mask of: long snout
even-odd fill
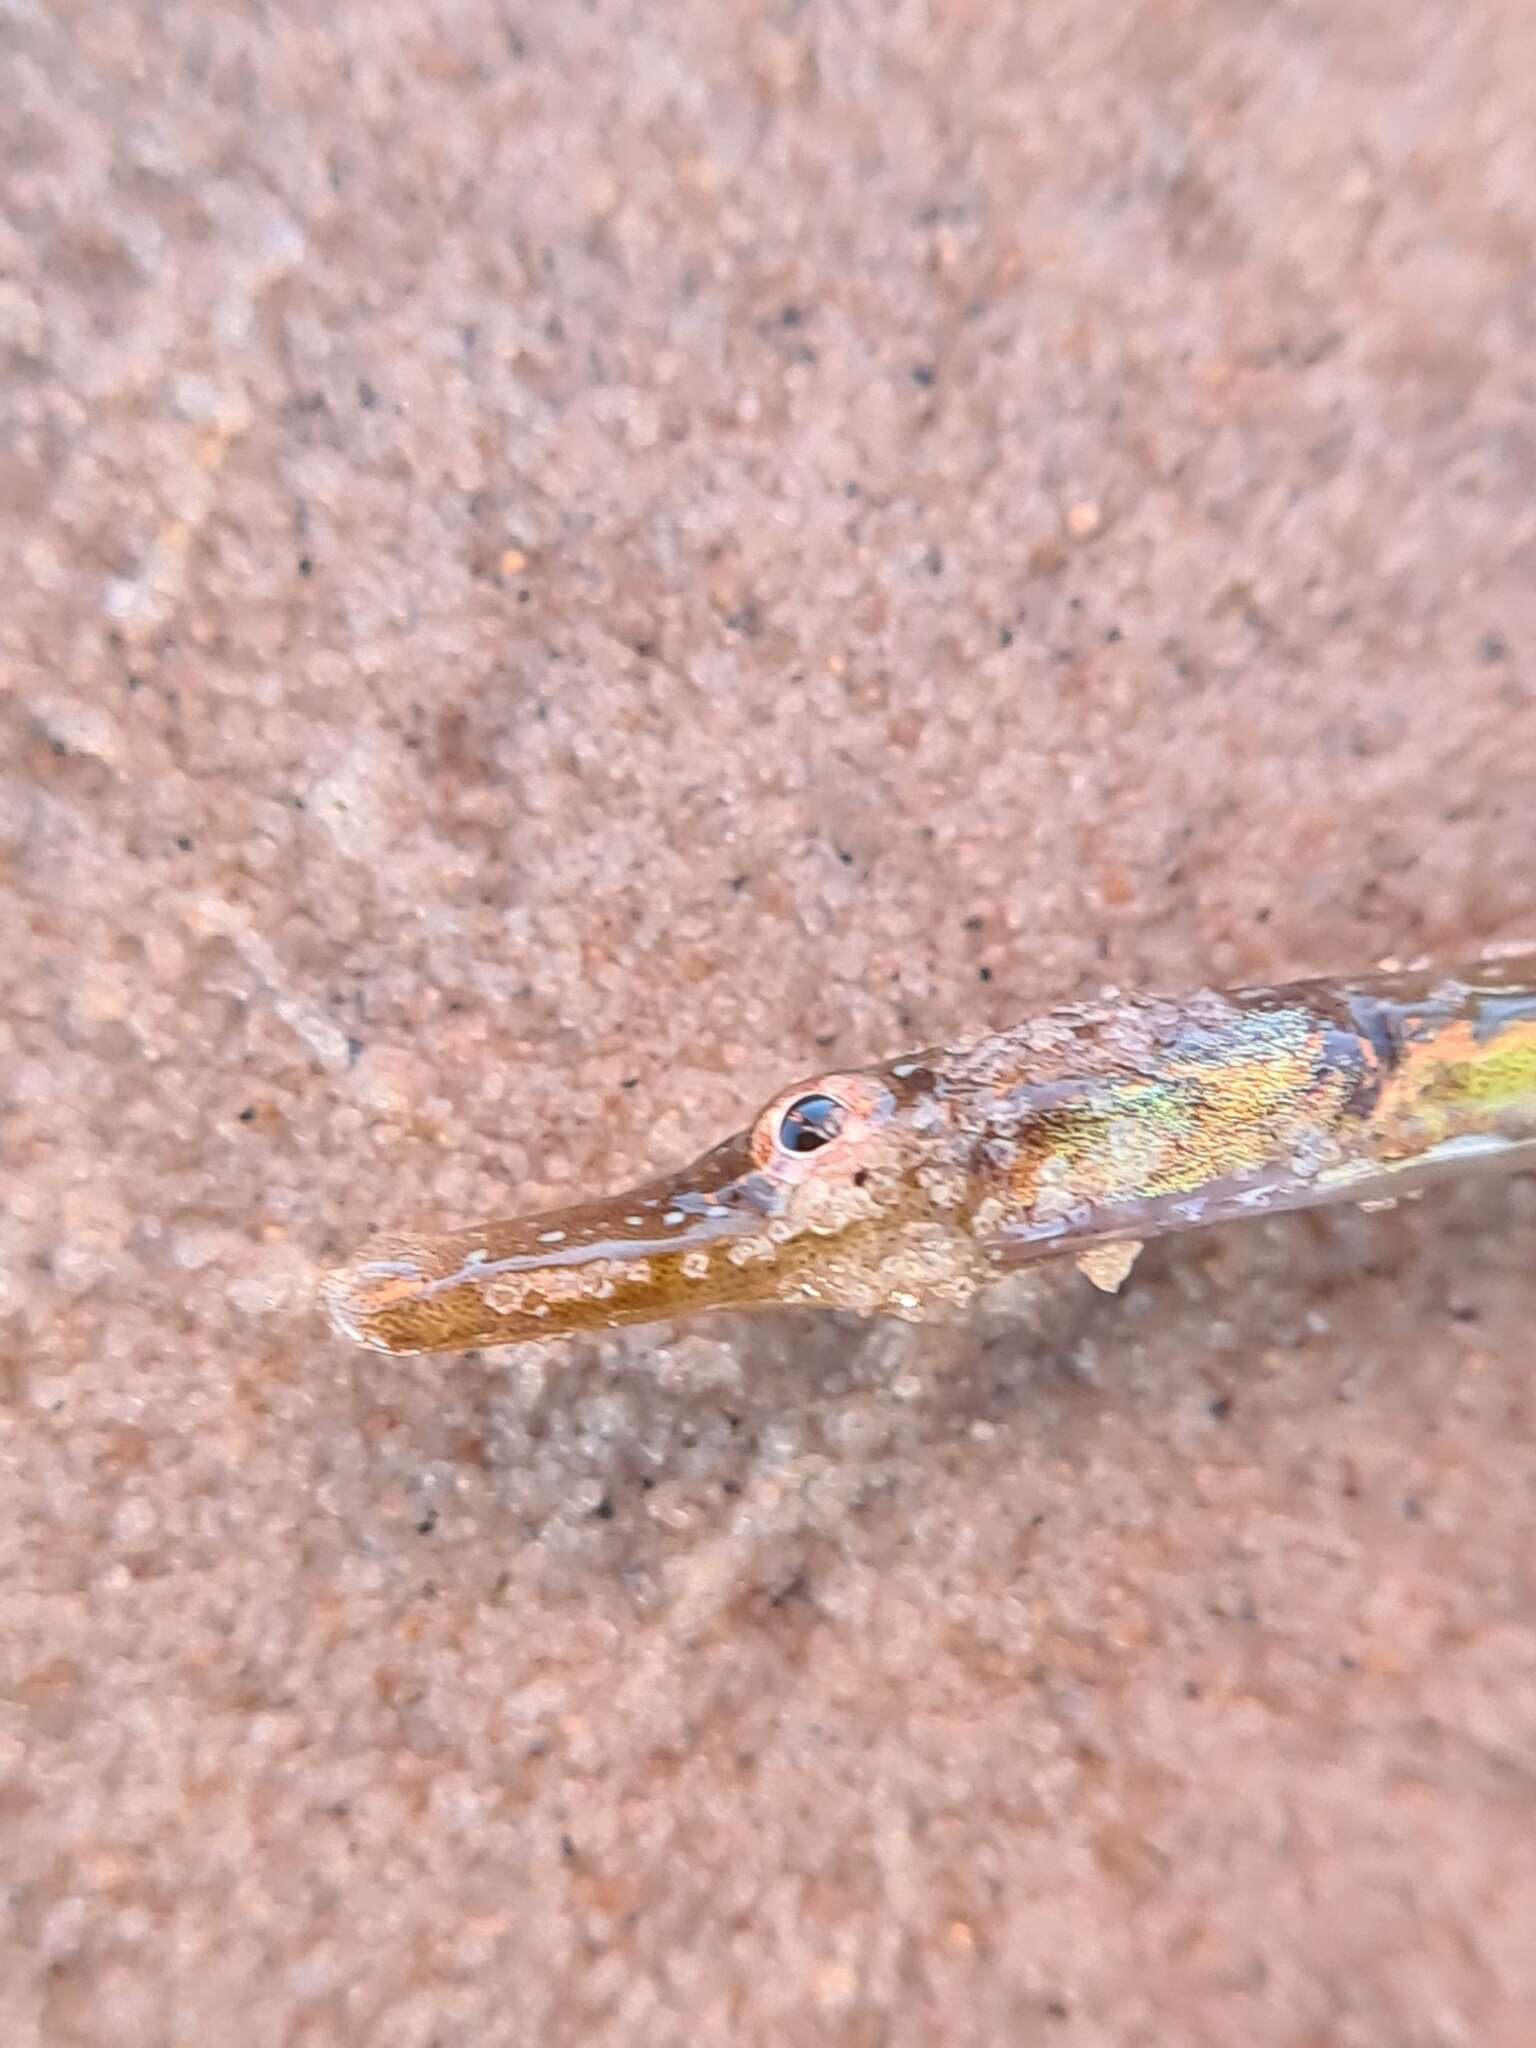
[[[335,1330],[355,1342],[392,1353],[417,1353],[548,1338],[588,1328],[643,1321],[764,1298],[774,1193],[764,1177],[752,1171],[743,1139],[732,1139],[683,1172],[603,1200],[442,1235],[399,1233],[374,1239],[348,1263],[323,1275],[322,1299]]]

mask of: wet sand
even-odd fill
[[[1112,1300],[1070,1274],[950,1327],[769,1315],[468,1359],[387,1362],[337,1344],[312,1315],[311,1272],[376,1227],[469,1219],[615,1186],[699,1150],[793,1075],[899,1051],[1096,987],[1273,978],[1536,935],[1536,17],[1518,0],[1212,5],[365,5],[329,12],[99,4],[0,12],[0,1434],[0,2036],[10,2048],[752,2044],[1525,2046],[1536,2028],[1536,1417],[1531,1390],[1536,1180],[1440,1190],[1398,1213],[1301,1217],[1156,1247]]]

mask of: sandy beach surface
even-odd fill
[[[7,1],[0,18],[0,2029],[5,2048],[810,2048],[1526,2048],[1536,2036],[1536,1180],[1445,1188],[1400,1212],[1303,1217],[1168,1243],[1111,1299],[1070,1274],[919,1330],[830,1316],[726,1318],[463,1360],[389,1361],[336,1342],[313,1313],[312,1272],[376,1227],[461,1222],[615,1187],[700,1150],[795,1074],[898,1052],[1097,988],[1269,979],[1536,936],[1536,14],[1525,0],[1143,0],[507,0],[239,6]]]

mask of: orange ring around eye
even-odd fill
[[[836,1149],[885,1120],[894,1104],[888,1088],[867,1076],[836,1074],[816,1078],[783,1092],[758,1116],[750,1135],[750,1151],[755,1168],[791,1177],[813,1170]],[[807,1130],[815,1131],[818,1118],[831,1124],[836,1112],[835,1127],[826,1129],[819,1142],[795,1147],[784,1142],[784,1123],[796,1110],[807,1114]]]

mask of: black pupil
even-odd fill
[[[827,1095],[806,1095],[790,1105],[783,1114],[779,1129],[779,1141],[784,1150],[797,1155],[816,1151],[836,1138],[843,1126],[845,1112],[842,1104]]]

